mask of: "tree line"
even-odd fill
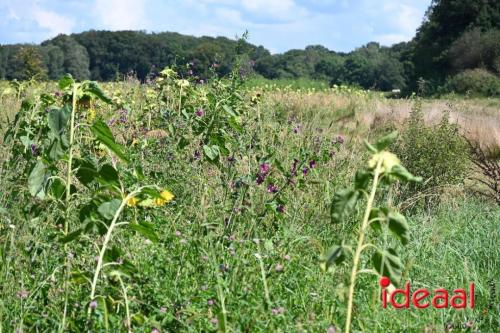
[[[246,42],[242,43],[223,37],[193,37],[170,32],[148,33],[141,31],[90,31],[68,35],[61,35],[37,45],[28,44],[0,45],[0,78],[10,80],[15,79],[24,80],[36,76],[41,79],[56,79],[65,73],[71,73],[75,78],[105,81],[120,79],[125,75],[132,74],[144,81],[166,66],[177,66],[184,75],[191,75],[204,79],[215,73],[225,75],[230,72],[238,53],[245,53],[242,69],[248,74],[257,74],[269,79],[290,78],[308,78],[328,81],[332,84],[348,84],[370,89],[385,91],[396,89],[407,91],[425,90],[430,93],[444,87],[456,90],[467,90],[471,80],[479,80],[478,86],[492,85],[490,95],[500,91],[500,2],[496,0],[433,0],[413,40],[386,47],[375,42],[371,42],[348,53],[335,52],[319,45],[309,46],[302,50],[292,50],[279,54],[272,54],[262,46],[257,46]]]

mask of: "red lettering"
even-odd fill
[[[444,308],[448,308],[448,292],[444,289],[440,288],[435,290],[436,295],[433,297],[432,302],[433,307],[437,309]],[[438,300],[442,300],[443,301],[442,303],[438,303]]]
[[[453,292],[455,295],[451,298],[450,302],[452,307],[456,309],[462,308],[466,308],[467,301],[467,297],[466,292],[464,289],[457,289],[453,290]],[[462,300],[461,301],[460,303],[455,302],[458,300]]]
[[[475,305],[475,286],[473,282],[471,284],[470,282],[469,288],[470,306],[471,309],[473,309]]]
[[[419,302],[424,299],[431,294],[429,292],[427,289],[422,288],[416,290],[412,297],[413,305],[417,308],[421,309],[429,307],[430,303],[428,302],[421,304]],[[420,297],[419,294],[422,294]]]
[[[409,293],[410,295],[410,284],[408,281],[405,285],[405,289],[397,289],[392,293],[390,297],[390,301],[394,308],[409,308],[410,298]],[[404,295],[405,299],[404,303],[400,304],[396,303],[395,298],[396,294],[400,294]]]

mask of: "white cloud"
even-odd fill
[[[49,11],[38,8],[33,11],[33,18],[39,26],[48,30],[50,34],[54,36],[63,33],[67,34],[72,32],[72,30],[75,25],[74,19],[60,15],[54,12]]]
[[[97,16],[104,28],[114,30],[140,30],[148,28],[148,23],[146,19],[145,10],[146,5],[145,0],[95,0],[94,9],[95,7],[95,15]]]

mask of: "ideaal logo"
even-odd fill
[[[436,289],[432,292],[425,288],[420,288],[414,291],[411,290],[411,286],[409,282],[406,282],[404,289],[394,289],[389,292],[388,288],[391,284],[389,277],[382,277],[379,282],[382,289],[381,300],[382,298],[382,307],[387,308],[389,302],[394,308],[400,309],[405,308],[410,308],[410,303],[412,303],[415,308],[422,309],[431,306],[438,309],[451,307],[457,309],[465,308],[468,307],[472,309],[475,305],[474,283],[470,283],[468,292],[464,289],[461,288],[455,289],[450,293],[448,290],[441,288]],[[403,297],[397,297],[399,294]],[[396,300],[396,296],[398,299],[400,303]]]

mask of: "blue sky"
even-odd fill
[[[265,46],[274,53],[296,48],[303,48],[308,45],[320,44],[337,51],[349,51],[370,41],[377,41],[384,45],[390,45],[397,42],[410,40],[418,27],[431,0],[251,0],[97,0],[0,0],[0,44],[24,42],[37,43],[61,33],[79,32],[90,29],[103,30],[120,30],[173,31],[198,36],[204,35],[233,37],[249,30],[251,43]]]

